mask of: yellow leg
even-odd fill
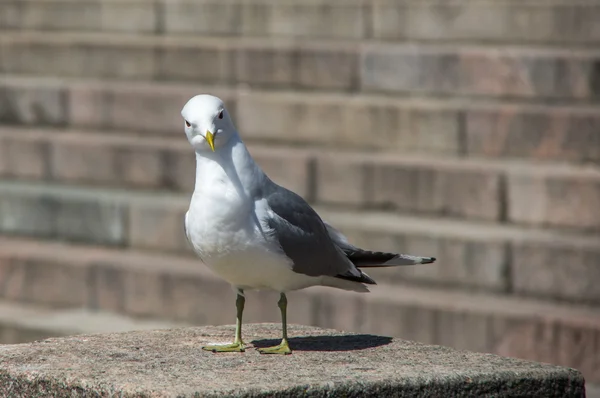
[[[242,318],[244,307],[245,302],[245,298],[243,294],[243,290],[239,289],[236,301],[237,316],[236,317],[236,325],[235,338],[234,342],[230,344],[220,345],[211,345],[202,347],[203,351],[204,350],[215,352],[245,352],[245,345],[242,339]]]
[[[280,300],[277,302],[281,312],[282,326],[282,340],[280,344],[274,347],[260,348],[257,350],[262,354],[283,354],[285,355],[293,353],[289,346],[287,336],[287,299],[284,293],[281,293]]]

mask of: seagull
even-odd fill
[[[221,278],[228,282],[237,294],[236,301],[237,316],[234,342],[230,344],[203,346],[204,350],[215,352],[245,352],[245,344],[242,339],[242,318],[245,301],[244,290],[272,290],[281,294],[278,304],[281,313],[282,339],[278,346],[257,349],[261,354],[291,354],[287,332],[287,292],[314,286],[324,286],[358,292],[369,292],[367,285],[377,284],[361,268],[400,266],[433,263],[436,258],[364,250],[351,244],[343,234],[322,219],[302,197],[272,181],[254,160],[240,136],[224,103],[220,98],[202,93],[193,97],[185,104],[181,112],[185,125],[185,134],[195,152],[196,162],[195,188],[183,223],[187,239],[202,262]]]

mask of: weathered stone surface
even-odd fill
[[[61,126],[67,123],[67,117],[65,106],[67,94],[62,87],[55,85],[33,85],[25,84],[18,87],[18,88],[10,84],[0,87],[0,122],[4,124],[30,124],[56,126]]]
[[[176,134],[181,134],[184,125],[180,113],[187,100],[195,95],[209,91],[205,88],[176,85],[166,85],[157,90],[157,86],[153,84],[110,83],[106,82],[91,81],[70,86],[67,104],[68,116],[70,124],[79,127],[85,127],[117,129],[118,128],[147,133]],[[210,89],[211,94],[221,97],[228,105],[232,104],[230,91],[221,89]]]
[[[95,143],[87,141],[85,136],[81,136],[81,143],[73,142],[66,142],[59,146],[57,145],[52,146],[52,161],[48,170],[56,179],[67,182],[86,181],[93,181],[99,183],[108,183],[115,179],[116,176],[121,176],[120,170],[117,170],[116,153],[111,147],[95,145]]]
[[[122,36],[62,33],[46,34],[31,32],[21,32],[8,35],[0,35],[0,49],[3,55],[0,61],[0,71],[5,73],[42,74],[64,77],[91,78],[109,78],[133,80],[165,80],[207,83],[213,85],[242,83],[257,87],[302,88],[351,90],[358,86],[358,46],[351,44],[305,43],[299,44],[291,40],[264,41],[259,39],[203,38],[167,38],[158,40],[154,37],[126,35]]]
[[[405,166],[394,162],[373,164],[370,199],[370,204],[380,207],[390,204],[402,211],[440,215],[473,219],[498,220],[502,218],[501,209],[501,201],[500,174],[497,170],[489,169],[482,165],[448,163],[427,161],[421,165],[417,162]]]
[[[598,304],[593,287],[598,279],[593,265],[600,254],[598,243],[600,237],[596,235],[585,236],[561,233],[548,229],[517,228],[513,226],[458,222],[436,218],[410,217],[393,215],[387,212],[343,212],[325,208],[318,208],[320,215],[339,229],[357,246],[375,250],[388,251],[395,246],[402,252],[436,256],[441,266],[405,267],[382,269],[371,269],[367,272],[376,279],[396,283],[407,281],[418,284],[430,284],[496,291],[508,291],[513,288],[523,295]]]
[[[57,211],[54,216],[55,217],[56,233],[58,238],[65,238],[74,241],[91,241],[101,244],[105,244],[114,245],[119,244],[126,239],[126,231],[124,223],[126,216],[125,210],[121,205],[105,203],[101,205],[91,202],[79,202],[75,200],[69,203],[62,203],[57,206]]]
[[[1,230],[5,234],[23,235],[35,237],[46,237],[55,236],[56,232],[55,217],[56,213],[55,208],[55,202],[51,199],[27,197],[17,197],[4,193],[0,199],[0,214],[2,214],[0,221]]]
[[[75,39],[80,35],[58,34],[54,36],[48,35],[36,36],[36,33],[29,32],[2,36],[0,40],[0,46],[3,54],[0,68],[3,73],[42,74],[64,77],[147,79],[157,76],[155,57],[155,48],[144,41],[138,42],[126,39],[120,40],[95,40],[89,41]]]
[[[253,87],[331,89],[349,90],[356,87],[358,75],[358,54],[353,46],[344,46],[340,45],[333,48],[328,45],[292,45],[289,41],[275,42],[269,45],[260,45],[258,41],[250,41],[238,46],[235,56],[235,76],[232,81],[245,84]]]
[[[5,176],[6,176],[10,175],[11,171],[11,167],[8,161],[6,153],[4,149],[0,149],[0,175]],[[4,137],[0,137],[0,148],[5,148],[7,144],[6,143],[7,140],[4,139]]]
[[[160,53],[158,57],[157,77],[161,80],[180,81],[197,81],[206,82],[212,84],[221,84],[233,82],[237,79],[234,73],[234,50],[229,46],[216,43],[210,43],[204,46],[185,45],[171,46],[159,49]]]
[[[0,163],[0,177],[8,177],[14,179],[55,181],[63,183],[81,183],[117,187],[157,188],[188,192],[192,192],[195,181],[195,162],[193,150],[183,135],[179,141],[157,137],[146,137],[142,140],[135,136],[98,134],[86,131],[55,131],[12,129],[0,129]],[[255,159],[272,179],[311,200],[311,166],[314,157],[307,150],[282,147],[273,150],[271,146],[251,145],[250,150]]]
[[[368,184],[370,180],[371,173],[371,169],[370,165],[363,161],[357,160],[350,156],[334,158],[331,156],[323,156],[317,160],[316,172],[317,202],[326,204],[347,205],[352,205],[356,207],[364,207],[369,201],[370,190]]]
[[[241,32],[240,16],[242,3],[232,2],[200,1],[171,0],[166,2],[161,11],[164,19],[164,33],[169,34],[224,35],[237,35]]]
[[[386,289],[382,286],[365,297],[361,306],[356,306],[354,320],[358,324],[353,330],[366,331],[385,335],[394,330],[395,335],[418,340],[422,334],[436,344],[450,345],[457,348],[498,353],[509,356],[539,360],[544,362],[575,366],[583,372],[588,381],[598,380],[600,365],[597,360],[600,347],[596,342],[599,336],[599,320],[597,311],[590,307],[576,308],[530,300],[472,293],[426,290],[421,290],[408,287]],[[339,305],[336,301],[331,311],[339,311]],[[385,304],[388,309],[378,308]],[[395,318],[389,314],[399,314]],[[383,299],[387,293],[389,299]]]
[[[501,98],[565,99],[590,101],[599,97],[597,70],[600,52],[588,49],[573,51],[545,48],[531,50],[513,47],[491,48],[480,46],[440,46],[420,44],[387,44],[368,42],[360,45],[351,43],[307,42],[298,43],[291,39],[265,41],[258,38],[166,38],[158,40],[152,37],[127,35],[123,36],[61,33],[51,34],[26,32],[0,36],[0,50],[3,54],[0,71],[6,73],[48,74],[63,77],[110,78],[133,80],[168,79],[208,83],[248,84],[253,87],[294,89],[298,88],[331,90],[400,93],[455,94]]]
[[[441,46],[424,46],[412,44],[388,44],[374,43],[363,47],[361,63],[361,90],[402,93],[447,94],[456,94],[505,98],[520,98],[590,100],[596,98],[598,94],[595,84],[596,72],[595,66],[600,58],[600,52],[583,52],[575,54],[568,51],[558,51],[543,50],[535,51],[516,48],[501,48]]]
[[[94,394],[120,394],[127,396],[146,394],[161,396],[228,395],[252,397],[272,395],[295,396],[300,393],[306,396],[344,396],[348,395],[375,396],[402,394],[414,396],[427,389],[429,396],[465,395],[470,396],[495,396],[538,395],[564,397],[580,397],[585,395],[584,379],[577,370],[483,354],[457,352],[445,347],[429,346],[387,337],[346,333],[292,324],[290,344],[296,349],[292,356],[263,357],[250,347],[245,354],[217,355],[198,349],[201,345],[215,341],[228,341],[234,329],[230,326],[190,328],[55,338],[24,345],[2,346],[0,352],[2,363],[0,378],[0,391],[5,394],[29,395],[42,393],[68,397],[76,391]],[[279,336],[279,324],[259,324],[245,326],[246,340],[256,347],[266,346]],[[278,377],[264,377],[272,372]],[[37,364],[35,358],[45,358]]]
[[[127,33],[145,33],[152,32],[156,29],[157,19],[155,4],[151,2],[127,1],[122,2],[108,1],[87,1],[83,3],[74,1],[41,1],[7,2],[2,1],[0,5],[0,15],[7,17],[5,18],[0,17],[0,28],[55,31],[60,30],[122,32]]]
[[[0,301],[0,344],[12,344],[27,343],[52,337],[65,336],[86,333],[107,333],[122,332],[134,330],[153,330],[189,326],[184,324],[164,321],[138,319],[118,314],[95,310],[64,308],[66,309],[50,308],[28,304]]]
[[[96,88],[96,90],[103,92],[105,109],[104,118],[107,127],[114,128],[121,126],[130,130],[146,132],[181,133],[184,125],[180,112],[182,108],[189,99],[201,92],[191,87],[176,87],[166,88],[159,93],[147,85],[132,87],[121,85],[121,89]],[[218,90],[214,90],[213,93],[227,102],[229,96]],[[84,125],[88,126],[95,126],[93,118],[91,122]],[[77,98],[71,98],[72,102]]]
[[[295,144],[316,144],[321,146],[392,152],[431,153],[440,154],[571,161],[576,162],[600,162],[597,127],[600,123],[600,114],[594,106],[544,106],[499,104],[453,100],[418,100],[394,99],[378,96],[355,96],[293,92],[279,93],[161,83],[81,82],[12,77],[0,80],[0,92],[10,93],[0,109],[0,122],[14,124],[67,124],[84,128],[120,129],[165,135],[181,134],[182,122],[179,110],[195,94],[209,92],[224,99],[234,115],[235,122],[245,139]]]
[[[456,154],[460,151],[459,134],[459,109],[438,104],[365,97],[334,95],[321,95],[297,93],[253,93],[238,96],[236,122],[246,139],[265,139],[287,143],[312,144],[368,150],[431,152]],[[268,117],[269,123],[263,123]]]
[[[597,3],[585,1],[557,1],[540,3],[535,1],[505,2],[447,2],[439,0],[426,2],[379,0],[372,0],[373,36],[381,39],[404,40],[408,39],[417,40],[446,41],[470,40],[498,42],[537,43],[591,43],[600,41],[600,30],[594,22],[600,15],[600,8]]]
[[[19,29],[46,30],[98,30],[102,28],[101,19],[101,5],[97,2],[61,2],[57,1],[51,2],[6,2],[4,1],[0,3],[0,15],[6,15],[6,19],[0,17],[0,28]]]
[[[10,188],[3,191],[0,200],[0,228],[4,233],[37,236],[112,245],[121,245],[125,242],[127,230],[125,226],[126,216],[126,208],[115,202],[98,200],[89,195],[80,196],[76,194],[60,199],[52,192],[52,187],[44,193],[33,187],[24,185],[15,189]]]
[[[435,232],[437,227],[434,223],[424,222],[423,226],[427,225],[432,232],[400,230],[394,232],[379,228],[362,226],[348,221],[346,225],[343,221],[335,226],[341,229],[353,244],[373,250],[388,251],[393,248],[406,253],[411,253],[425,256],[430,255],[443,260],[443,266],[437,267],[413,267],[366,270],[368,274],[378,280],[396,283],[403,281],[448,286],[459,286],[463,288],[482,289],[489,291],[504,291],[508,290],[507,271],[511,265],[508,255],[509,244],[501,239],[493,239],[461,236],[458,232],[455,237],[450,234],[439,234]],[[407,220],[399,219],[399,222]]]
[[[517,293],[557,298],[600,303],[600,292],[597,286],[597,282],[600,278],[600,250],[594,250],[590,247],[577,247],[566,245],[558,239],[555,244],[551,246],[538,243],[524,242],[515,243],[511,253],[513,265],[511,275],[514,288]]]
[[[551,226],[596,231],[600,231],[600,214],[597,210],[600,206],[600,171],[593,166],[575,173],[570,170],[552,169],[542,172],[526,174],[519,171],[509,174],[507,181],[508,203],[508,219],[514,222],[545,226]]]
[[[365,7],[360,1],[331,3],[326,1],[313,1],[309,3],[295,2],[253,2],[204,0],[199,2],[186,0],[146,2],[133,0],[125,1],[90,1],[83,3],[64,1],[29,1],[20,3],[0,2],[0,28],[8,29],[57,30],[70,30],[137,33],[193,34],[295,37],[336,38],[349,38],[356,39],[365,37],[369,14],[365,12]]]
[[[579,329],[577,326],[565,324],[560,326],[549,322],[537,322],[532,319],[508,322],[497,319],[493,332],[498,338],[494,351],[501,355],[529,358],[534,357],[543,362],[555,362],[577,364],[586,375],[586,380],[595,383],[600,382],[600,367],[597,360],[600,349],[597,341],[599,337],[598,332],[588,328]]]
[[[400,158],[388,156],[379,156],[375,157],[359,154],[344,155],[331,154],[320,156],[317,160],[317,201],[335,204],[353,204],[364,207],[392,207],[400,211],[492,220],[499,220],[501,214],[500,175],[497,169],[480,164],[472,164],[449,161],[440,161],[407,156]]]
[[[20,20],[19,15],[20,12],[19,7],[19,3],[13,2],[10,3],[6,2],[2,2],[0,5],[0,29],[18,29]]]
[[[377,43],[369,45],[365,45],[361,54],[360,79],[360,87],[362,91],[377,91],[407,93],[416,91],[421,92],[455,93],[461,89],[459,57],[455,50],[440,51],[435,49],[424,49],[416,44],[402,45],[389,45]]]
[[[491,294],[419,288],[397,283],[391,286],[382,272],[378,287],[374,285],[370,294],[359,294],[327,288],[313,288],[289,293],[289,322],[313,324],[341,329],[398,336],[435,344],[442,344],[479,351],[507,353],[512,356],[545,361],[580,368],[589,380],[600,381],[599,364],[593,360],[600,354],[600,346],[594,344],[600,331],[600,318],[593,308],[583,306],[547,303]],[[197,259],[134,251],[121,251],[78,246],[23,241],[7,238],[0,240],[0,297],[56,305],[68,303],[72,306],[162,318],[191,323],[210,324],[229,324],[234,316],[234,294],[226,283],[213,274]],[[278,295],[273,292],[248,292],[245,320],[249,322],[275,322],[280,320],[276,305]],[[523,328],[530,328],[557,340],[557,344],[541,343],[533,332],[525,341],[514,340]],[[579,354],[580,339],[576,336],[585,336],[586,355]],[[29,294],[28,286],[43,287],[34,295]],[[80,287],[77,294],[66,288],[66,284]],[[37,268],[26,268],[28,263],[38,264]]]
[[[361,247],[437,256],[436,266],[369,271],[380,284],[371,295],[354,295],[321,289],[298,292],[291,301],[291,321],[401,336],[428,342],[580,367],[589,380],[599,381],[598,266],[600,178],[594,165],[558,166],[559,162],[600,163],[599,61],[598,3],[586,1],[471,2],[360,0],[323,1],[233,0],[92,0],[84,4],[74,0],[0,1],[0,95],[0,124],[87,128],[70,135],[42,127],[34,133],[16,128],[9,134],[0,133],[0,178],[190,192],[194,177],[193,155],[181,132],[180,108],[190,96],[206,91],[224,98],[251,150],[271,177],[309,199],[351,206],[350,210],[322,214]],[[154,250],[148,255],[29,243],[21,245],[10,239],[0,250],[0,289],[2,297],[60,306],[77,306],[199,322],[228,323],[234,320],[230,287],[198,268],[198,260],[160,255],[157,251],[192,254],[183,234],[182,217],[190,197],[163,194],[21,186],[17,195],[0,183],[0,233]],[[247,315],[254,321],[278,321],[275,294],[251,294]],[[507,158],[550,161],[543,165],[514,161]],[[372,208],[390,207],[376,218]],[[360,216],[354,211],[362,206],[371,209]],[[197,304],[223,302],[223,307]]]
[[[140,33],[144,34],[160,32],[162,27],[163,13],[158,2],[152,1],[108,1],[100,0],[100,15],[101,31],[125,33]],[[93,13],[88,11],[88,15]]]
[[[300,88],[345,91],[355,90],[358,87],[359,71],[357,51],[355,47],[351,46],[345,48],[341,45],[334,49],[315,47],[311,48],[302,46],[298,49],[298,59],[295,64],[296,85]]]
[[[334,2],[322,0],[307,2],[264,2],[260,1],[240,2],[235,5],[240,9],[241,33],[245,36],[259,36],[331,38],[359,39],[367,36],[368,16],[365,5],[358,1],[352,1]]]
[[[39,179],[46,179],[49,168],[50,155],[49,151],[50,147],[47,142],[43,142],[30,140],[14,140],[7,137],[4,139],[0,138],[0,161],[3,165],[0,175],[10,177]]]
[[[64,107],[67,114],[68,124],[72,126],[85,127],[106,128],[111,125],[112,108],[111,107],[115,98],[105,91],[100,84],[96,84],[91,86],[87,85],[73,87],[69,87]],[[143,125],[145,120],[143,117],[138,119]]]
[[[585,161],[600,162],[600,118],[591,113],[587,114],[579,109],[558,107],[547,113],[532,110],[526,111],[517,106],[493,110],[467,110],[465,118],[466,149],[467,155],[491,157],[513,157],[548,160]]]
[[[5,258],[6,263],[2,273],[2,279],[8,286],[3,297],[9,299],[20,302],[44,303],[49,306],[62,307],[76,307],[86,302],[89,292],[87,284],[82,282],[86,279],[87,270],[80,266],[82,259],[66,259],[64,255],[60,258],[44,259],[28,255],[16,255],[11,258]]]
[[[128,187],[155,188],[163,187],[185,191],[192,189],[194,165],[193,152],[184,138],[178,142],[148,138],[141,140],[135,137],[122,136],[98,135],[82,132],[71,132],[43,137],[36,131],[32,131],[30,135],[50,146],[52,155],[47,171],[47,179],[57,181],[76,182]],[[173,178],[181,163],[191,166],[191,173],[180,173],[177,178]]]
[[[599,255],[597,234],[582,235],[571,232],[504,225],[485,224],[447,219],[419,217],[372,211],[362,212],[316,207],[322,217],[347,235],[358,246],[375,250],[404,252],[443,258],[443,266],[401,267],[367,272],[392,283],[407,281],[423,284],[458,287],[492,291],[508,291],[512,286],[522,294],[578,302],[600,303],[600,298],[593,288],[599,281],[592,266]],[[147,250],[192,254],[183,233],[183,216],[189,204],[189,191],[184,194],[110,191],[88,188],[63,187],[59,189],[44,185],[4,183],[0,185],[0,232],[31,237],[41,236],[95,243],[113,244]],[[91,215],[77,219],[82,222],[72,231],[58,230],[54,220],[59,209],[70,209],[74,212],[88,209]],[[287,172],[291,176],[304,173],[291,167],[284,166],[277,180],[285,184]],[[112,209],[116,212],[102,217],[90,209]],[[579,266],[571,266],[572,261],[564,258],[576,258]],[[555,255],[557,246],[563,248],[560,255]],[[532,249],[537,254],[532,257],[528,256]],[[538,279],[537,273],[547,276]],[[278,157],[271,157],[276,164]]]
[[[586,1],[555,1],[542,4],[533,0],[517,2],[484,2],[450,3],[440,0],[427,2],[379,0],[364,1],[263,1],[174,0],[147,2],[134,0],[122,1],[105,0],[81,2],[60,0],[50,1],[29,1],[23,2],[0,2],[0,29],[69,30],[139,33],[158,32],[168,34],[208,34],[277,37],[359,39],[372,37],[385,40],[460,41],[474,40],[491,42],[550,43],[581,43],[590,44],[600,42],[600,31],[595,23],[600,13],[597,3]]]
[[[189,203],[179,201],[166,209],[164,204],[139,201],[136,203],[132,203],[129,213],[129,244],[133,247],[145,248],[155,250],[171,251],[181,253],[187,251],[191,252],[192,250],[186,238],[183,226],[185,213],[187,212]]]

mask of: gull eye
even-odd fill
[[[186,120],[185,119],[185,123],[187,127],[191,127],[191,124]]]
[[[219,115],[218,116],[219,119],[223,119],[223,111],[220,111]]]

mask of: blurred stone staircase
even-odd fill
[[[55,0],[0,1],[0,300],[0,335],[8,342],[90,330],[81,324],[108,324],[113,315],[118,330],[146,325],[233,323],[233,293],[192,255],[183,235],[182,220],[194,182],[194,156],[182,132],[181,107],[194,94],[208,91],[225,99],[253,155],[273,179],[302,195],[360,246],[438,256],[436,266],[371,272],[380,283],[369,296],[314,288],[291,294],[290,322],[391,335],[427,342],[578,367],[590,382],[600,383],[600,75],[600,1],[492,1],[478,2],[239,0],[229,1]],[[249,293],[247,321],[279,321],[274,294]],[[13,314],[22,313],[43,323],[32,326]],[[63,318],[60,313],[83,310],[86,317]],[[56,329],[52,319],[67,319]]]

